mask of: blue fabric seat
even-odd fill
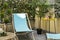
[[[23,13],[21,14],[13,14],[14,25],[16,32],[31,32],[33,30],[29,29],[29,28],[27,24],[26,16],[27,15]]]
[[[47,39],[56,39],[56,40],[60,39],[60,34],[56,34],[46,33],[47,37]]]

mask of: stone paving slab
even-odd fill
[[[36,31],[35,30],[34,35],[35,40],[46,40],[46,36],[44,34],[38,35]]]
[[[36,31],[33,32],[33,33],[35,40],[46,40],[46,36],[44,34],[38,35]],[[19,40],[32,40],[27,36],[29,35],[18,35]],[[32,37],[31,34],[28,36]]]

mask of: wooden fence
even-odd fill
[[[41,27],[43,30],[47,30],[47,31],[56,33],[60,33],[60,18],[56,18],[53,20],[42,20],[41,18]]]

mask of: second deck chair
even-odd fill
[[[31,28],[30,30],[27,24],[26,15],[25,13],[21,13],[19,14],[13,14],[13,19],[14,21],[13,22],[15,30],[18,36],[19,34],[20,36],[20,33],[27,33],[32,32]],[[22,35],[23,34],[21,34],[21,35]]]
[[[46,33],[47,39],[48,40],[60,40],[60,34],[56,34]]]

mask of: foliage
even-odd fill
[[[12,11],[11,9],[7,9],[7,14],[10,15],[11,15]]]
[[[41,17],[44,17],[45,15],[48,11],[48,9],[49,5],[43,5],[45,4],[39,6],[40,11],[39,9],[39,14],[37,14]]]
[[[36,8],[39,7],[39,14],[38,14],[40,17],[44,16],[47,11],[48,13],[47,7],[48,9],[48,5],[45,5],[46,1],[47,0],[27,0],[29,1],[25,0],[23,1],[15,0],[8,0],[7,2],[1,3],[4,5],[1,6],[1,10],[5,9],[4,10],[4,16],[9,15],[7,16],[11,15],[12,11],[14,13],[21,13],[22,12],[27,13],[34,17],[35,15],[36,13],[37,15],[36,11]]]
[[[7,23],[5,24],[9,23],[9,19],[7,18],[5,18],[4,21],[4,23]]]
[[[1,18],[4,18],[4,14],[2,13],[0,14]]]
[[[8,3],[6,2],[3,3],[3,8],[6,8],[4,9],[8,8]]]

